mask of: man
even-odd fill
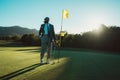
[[[44,20],[44,24],[42,24],[39,31],[39,35],[41,39],[41,51],[40,60],[40,64],[43,64],[44,63],[43,60],[44,55],[47,50],[47,58],[46,63],[49,64],[50,58],[50,52],[52,51],[50,51],[52,48],[52,42],[55,41],[55,35],[54,26],[48,22],[50,21],[49,17],[46,17]]]

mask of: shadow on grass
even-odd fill
[[[40,53],[41,52],[41,48],[36,48],[30,49],[26,49],[22,48],[24,49],[18,49],[14,51],[19,51],[23,52],[22,51],[32,52],[35,53],[33,52],[37,53]]]
[[[19,49],[15,51],[36,51],[36,52],[40,51],[39,47],[38,49]]]
[[[43,64],[37,63],[39,64],[35,64],[21,69],[11,73],[4,75],[0,77],[0,80],[8,80],[14,77],[24,73],[32,70],[40,66],[45,65]]]

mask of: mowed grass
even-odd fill
[[[7,47],[3,47],[1,48],[0,49],[0,75],[4,75],[12,72],[20,69],[32,64],[36,63],[38,59],[37,60],[38,56],[37,54],[33,54],[23,51],[24,52],[18,51],[16,51],[22,48]],[[21,47],[24,49],[27,49],[23,47]]]
[[[60,54],[59,51],[56,51],[56,57],[55,61],[56,63],[52,65],[53,59],[51,59],[51,63],[50,64],[42,65],[38,65],[39,61],[40,53],[40,48],[38,47],[0,47],[0,73],[1,79],[20,80],[119,80],[120,78],[120,55],[117,55],[113,53],[103,52],[96,51],[82,50],[77,51],[73,50],[62,50],[61,49]],[[59,63],[58,64],[57,53],[58,55],[59,53],[61,58]],[[5,74],[10,74],[8,75]],[[6,77],[8,78],[5,78]]]
[[[5,79],[18,80],[27,80],[25,79],[30,80],[30,79],[32,80],[36,80],[34,79],[39,80],[41,78],[45,79],[47,80],[53,78],[51,79],[55,79],[58,75],[59,74],[60,74],[62,70],[58,70],[63,68],[57,68],[60,67],[66,63],[67,59],[68,58],[61,58],[60,60],[61,62],[57,64],[58,61],[57,60],[53,60],[57,63],[54,65],[52,65],[53,61],[51,59],[51,63],[46,65],[39,65],[40,59],[40,48],[38,47],[0,47],[0,75],[1,79]],[[39,76],[45,74],[45,73],[50,71],[51,73],[51,70],[56,70],[56,73],[55,71],[54,76],[50,75],[52,76],[47,75],[50,77],[43,76],[41,77]],[[45,58],[44,61],[46,60]],[[10,75],[7,75],[8,74]]]

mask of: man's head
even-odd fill
[[[50,17],[45,17],[44,19],[44,23],[48,23],[50,19],[48,18]]]

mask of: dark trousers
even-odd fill
[[[46,51],[47,53],[47,59],[51,58],[50,57],[51,50],[52,48],[52,44],[49,37],[47,35],[43,35],[41,39],[41,56],[40,54],[42,60]]]

